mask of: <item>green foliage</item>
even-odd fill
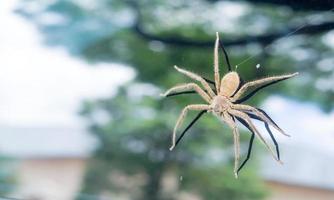
[[[247,200],[258,199],[262,199],[266,193],[263,189],[264,186],[256,174],[248,173],[242,173],[239,179],[235,179],[233,175],[229,172],[233,170],[233,165],[223,167],[219,166],[213,167],[198,167],[194,169],[187,171],[187,176],[188,178],[184,180],[187,189],[192,190],[196,189],[195,192],[201,194],[204,198],[202,199],[211,199],[215,200],[222,199],[243,199]]]
[[[15,164],[14,160],[11,159],[6,157],[0,156],[0,164],[1,168],[0,173],[0,196],[5,196],[10,193],[15,189],[16,182],[14,174],[15,174],[14,169],[15,171]]]

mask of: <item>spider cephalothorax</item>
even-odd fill
[[[280,162],[279,149],[275,139],[269,128],[269,124],[283,134],[287,136],[282,129],[280,129],[277,125],[263,110],[248,105],[240,104],[253,96],[256,92],[265,87],[297,75],[299,73],[268,77],[241,84],[240,78],[238,74],[231,70],[231,66],[229,62],[228,56],[222,44],[220,45],[223,50],[229,71],[221,80],[220,78],[218,57],[219,37],[217,32],[214,53],[214,82],[204,78],[192,72],[174,66],[176,70],[192,79],[200,82],[204,89],[194,83],[188,83],[173,87],[161,95],[166,96],[166,97],[189,93],[198,93],[208,104],[192,104],[185,107],[177,121],[173,133],[171,150],[175,147],[184,135],[187,130],[206,112],[211,112],[230,127],[232,129],[234,137],[234,148],[235,156],[234,173],[237,178],[238,173],[248,160],[251,152],[254,136],[256,135],[270,151],[274,158],[275,159]],[[240,152],[239,141],[239,132],[235,120],[237,120],[251,131],[252,135],[250,141],[247,157],[238,169]],[[273,150],[264,139],[251,120],[251,118],[264,122],[265,126],[271,137],[276,147],[277,158],[275,155]],[[186,115],[188,110],[196,110],[201,111],[198,115],[186,128],[176,142],[176,134],[177,130],[182,123]],[[250,88],[254,88],[251,92],[247,93]],[[215,88],[213,88],[208,84],[213,84]]]

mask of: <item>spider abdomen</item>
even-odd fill
[[[229,72],[222,78],[221,82],[220,91],[220,95],[227,96],[225,97],[230,97],[235,93],[238,88],[240,83],[240,79],[239,75],[235,72]]]

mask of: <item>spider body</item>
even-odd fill
[[[226,111],[231,108],[231,103],[228,97],[224,96],[221,96],[219,95],[214,97],[211,104],[209,112],[210,111],[211,111],[217,116],[222,116],[223,111],[224,112],[228,112]]]
[[[287,136],[282,129],[280,129],[277,125],[263,110],[248,105],[240,104],[248,99],[261,89],[267,86],[292,77],[299,73],[269,77],[241,84],[240,78],[237,72],[231,71],[231,69],[227,54],[223,46],[222,46],[229,69],[229,72],[220,80],[218,57],[219,38],[217,33],[214,51],[214,75],[215,81],[209,81],[194,73],[175,66],[175,69],[179,72],[200,83],[204,89],[195,83],[187,83],[173,87],[165,92],[162,96],[171,96],[194,92],[200,95],[207,104],[195,104],[187,105],[182,111],[175,125],[172,137],[172,145],[170,148],[172,151],[188,129],[206,112],[212,113],[222,121],[225,122],[232,131],[234,138],[234,154],[235,158],[234,169],[235,176],[237,177],[240,170],[248,160],[250,155],[250,152],[254,137],[255,134],[271,153],[275,160],[280,162],[278,145],[269,128],[269,124],[281,133]],[[251,131],[252,135],[250,143],[250,148],[246,159],[238,169],[239,163],[240,150],[239,143],[239,132],[237,127],[236,120],[240,121],[241,123]],[[261,134],[254,125],[251,119],[255,119],[264,122],[269,133],[276,146],[277,158],[271,147],[262,136]],[[178,129],[181,125],[189,110],[194,110],[201,111],[199,115],[195,118],[176,141],[176,134]],[[247,94],[250,88],[255,88],[252,92]],[[209,83],[213,84],[214,88],[210,87]]]

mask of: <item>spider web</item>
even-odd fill
[[[308,25],[309,25],[309,23],[313,21],[316,17],[317,16],[315,16],[311,18],[303,24],[299,26],[299,27],[292,31],[288,33],[282,37],[280,39],[288,37],[292,35]],[[239,63],[235,66],[236,68],[250,60],[251,60],[259,55],[259,53],[255,53],[255,54],[248,57]],[[266,45],[263,49],[264,49],[264,51],[268,49],[272,44],[270,44]],[[332,12],[334,11],[334,7],[330,9],[324,12]]]

